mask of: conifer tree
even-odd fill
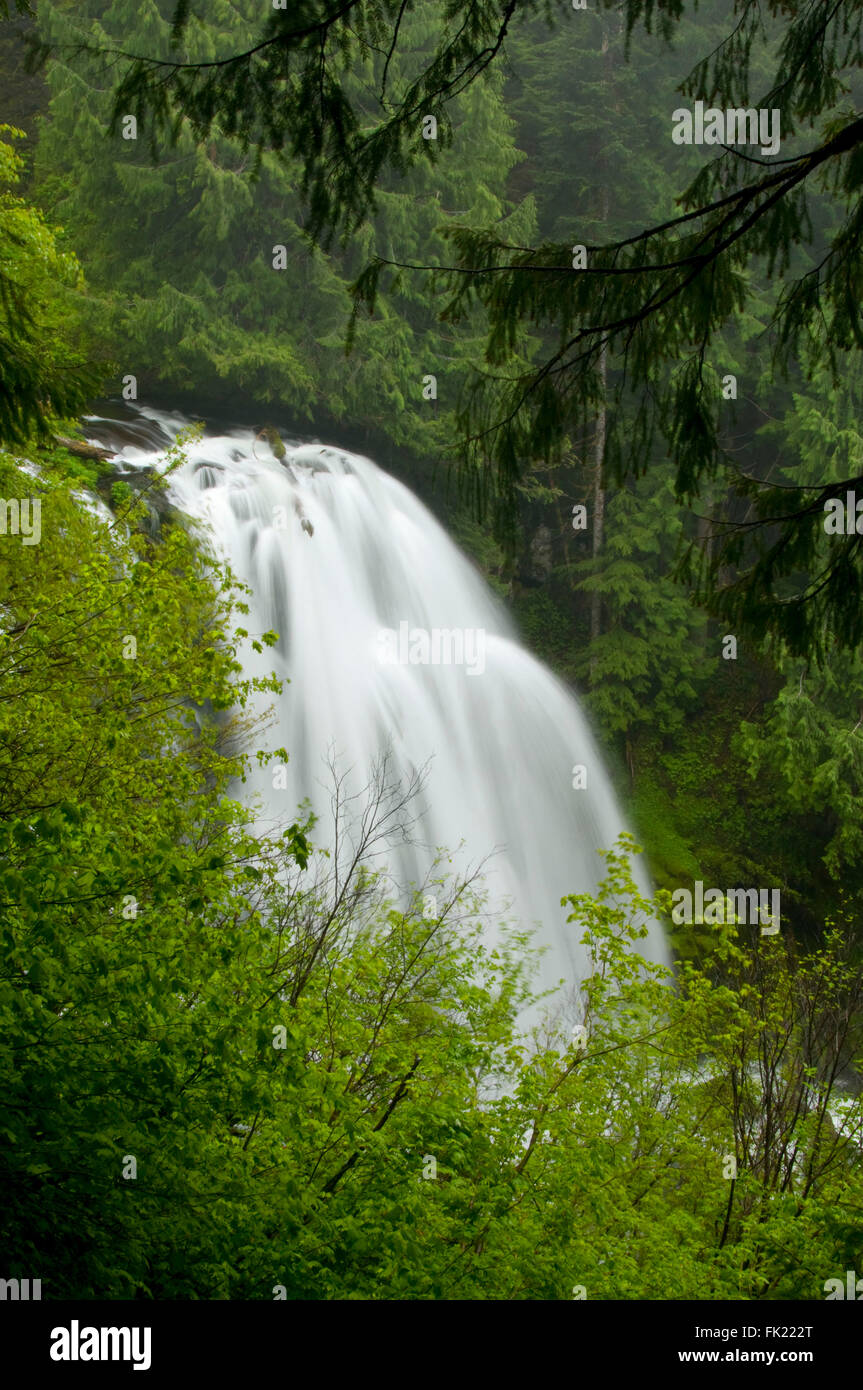
[[[493,372],[469,398],[461,417],[467,471],[479,500],[496,492],[510,527],[525,459],[557,453],[576,420],[592,420],[602,399],[605,358],[621,368],[611,399],[628,390],[639,402],[625,442],[610,433],[607,448],[618,476],[649,464],[658,435],[676,462],[675,495],[689,503],[724,460],[719,405],[707,365],[712,344],[746,309],[750,273],[763,263],[776,288],[771,336],[778,371],[799,359],[838,371],[838,354],[863,342],[859,272],[863,220],[859,211],[863,119],[844,93],[861,56],[862,0],[813,5],[804,0],[736,0],[721,44],[705,49],[682,83],[682,101],[780,111],[782,152],[767,157],[731,146],[707,161],[684,191],[687,161],[681,161],[682,210],[629,236],[591,244],[586,269],[575,274],[569,247],[555,242],[527,248],[497,227],[465,228],[453,238],[457,285],[449,314],[481,304],[489,316],[488,359]],[[424,158],[433,164],[452,139],[451,103],[503,56],[512,33],[541,9],[537,0],[466,0],[450,4],[432,55],[412,53],[405,23],[416,7],[398,0],[309,0],[271,13],[252,41],[220,59],[203,61],[183,50],[196,23],[189,0],[182,0],[174,12],[174,52],[133,53],[120,43],[106,50],[128,65],[115,93],[114,121],[131,111],[154,141],[160,133],[180,134],[183,115],[200,141],[217,126],[254,149],[286,151],[301,160],[309,230],[326,242],[339,232],[355,233],[374,206],[386,170],[404,171]],[[703,561],[703,592],[723,617],[763,635],[778,632],[797,650],[817,647],[821,629],[846,646],[863,639],[863,612],[858,597],[861,551],[854,538],[815,603],[784,604],[774,586],[803,565],[811,553],[811,512],[780,510],[767,494],[746,545],[719,543]],[[685,12],[680,0],[624,0],[627,34],[642,26],[658,40],[676,35]],[[372,121],[344,76],[358,54],[384,52]],[[508,361],[521,327],[546,323],[558,339],[555,350],[527,369]],[[800,260],[810,236],[809,201],[813,189],[829,187],[835,202],[835,223],[819,237],[809,267]],[[357,282],[360,299],[373,305],[380,282],[380,259]],[[441,137],[433,149],[417,140],[417,125],[429,113],[439,121]],[[390,70],[398,51],[408,52],[401,83],[389,84]],[[738,585],[722,586],[719,575],[733,563],[744,569]],[[553,18],[577,24],[578,13],[563,5],[549,9]]]
[[[110,132],[112,72],[95,53],[125,39],[143,49],[170,52],[172,3],[90,0],[71,8],[62,0],[46,0],[39,13],[40,35],[57,53],[46,70],[53,94],[37,155],[39,197],[82,247],[89,280],[101,297],[100,318],[119,356],[134,364],[141,392],[163,381],[209,399],[223,395],[226,380],[235,398],[280,403],[290,423],[331,418],[433,456],[447,439],[458,393],[481,343],[481,322],[457,328],[440,323],[423,285],[405,278],[382,297],[378,318],[357,323],[352,357],[345,359],[345,333],[351,307],[348,285],[371,256],[404,250],[433,262],[444,262],[448,251],[438,229],[448,222],[503,220],[519,238],[531,235],[531,203],[515,210],[505,197],[506,176],[517,161],[512,122],[503,111],[500,74],[466,92],[454,108],[448,159],[386,176],[375,212],[359,227],[351,244],[326,253],[309,242],[303,205],[301,161],[264,151],[257,161],[220,123],[198,144],[183,122],[175,144],[161,144],[155,164],[143,133],[128,122]],[[184,34],[185,49],[201,61],[218,61],[244,33],[251,39],[261,12],[256,0],[229,0],[205,23],[191,20]],[[382,57],[360,53],[346,83],[358,103],[380,77]],[[405,21],[418,51],[434,42],[435,8]],[[423,379],[434,375],[437,398],[423,398]],[[403,59],[395,54],[387,80],[396,80]]]

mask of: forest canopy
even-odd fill
[[[725,442],[716,350],[763,297],[763,331],[774,369],[827,367],[838,384],[846,354],[862,344],[860,269],[863,118],[855,110],[853,74],[860,63],[860,0],[814,5],[807,0],[736,0],[719,43],[699,55],[679,89],[686,101],[780,112],[783,152],[767,158],[726,146],[688,181],[678,174],[678,212],[621,239],[586,243],[575,213],[568,241],[521,246],[499,227],[462,222],[449,230],[454,279],[445,317],[453,319],[477,302],[487,315],[486,369],[467,384],[460,411],[461,475],[481,512],[493,495],[498,534],[512,542],[518,488],[529,459],[557,457],[566,440],[608,403],[607,462],[618,479],[649,467],[659,440],[676,461],[675,496],[691,503],[721,467],[736,472],[732,496],[750,504],[744,521],[732,511],[718,528],[713,549],[690,551],[684,573],[696,576],[701,600],[757,637],[779,635],[795,654],[823,655],[826,641],[853,649],[863,637],[861,554],[857,531],[833,545],[824,563],[818,553],[824,505],[861,482],[856,474],[797,497],[738,470]],[[181,0],[162,51],[132,55],[119,44],[92,49],[125,67],[114,94],[113,129],[131,112],[156,151],[163,136],[176,141],[187,126],[199,142],[217,129],[259,155],[271,150],[301,161],[307,232],[326,247],[334,236],[353,237],[377,208],[380,185],[424,162],[436,165],[453,141],[453,103],[502,60],[536,20],[574,26],[585,18],[571,7],[530,0],[452,0],[441,7],[431,48],[416,42],[415,4],[394,0],[278,5],[242,47],[201,59],[189,51],[200,25],[194,4]],[[681,0],[601,0],[611,26],[625,26],[628,44],[640,26],[671,42],[689,14]],[[377,256],[355,279],[358,301],[374,307],[386,256]],[[524,328],[539,324],[546,344],[528,365],[512,361]],[[813,234],[811,201],[829,196],[831,226]],[[356,90],[347,74],[369,63],[371,81]],[[436,139],[422,139],[422,121],[430,116],[437,122]],[[741,578],[724,583],[727,567],[742,562]],[[406,261],[424,274],[440,261]],[[576,267],[573,246],[583,247],[587,263]]]

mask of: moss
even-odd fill
[[[752,716],[753,692],[758,699],[757,678],[731,686],[724,682],[686,724],[685,741],[648,736],[638,741],[636,784],[628,807],[639,842],[644,846],[657,887],[672,889],[699,879],[712,887],[746,886],[777,887],[782,891],[783,915],[797,936],[807,938],[816,934],[826,912],[836,905],[837,885],[830,880],[821,862],[826,828],[796,813],[786,802],[780,783],[768,775],[753,779],[734,752],[734,740],[742,718]],[[762,690],[765,699],[773,692]]]
[[[561,678],[570,681],[574,678],[574,652],[572,619],[565,609],[558,605],[544,587],[522,591],[515,596],[512,607],[513,615],[525,643],[538,657],[552,667]]]
[[[61,446],[37,448],[29,452],[34,459],[51,474],[60,479],[90,490],[94,492],[100,479],[113,471],[113,466],[109,462],[85,459],[71,453]]]
[[[653,878],[658,888],[672,889],[684,881],[701,877],[702,866],[690,840],[683,832],[679,811],[660,782],[651,778],[643,778],[633,798],[630,812],[638,842],[643,845],[649,856]]]

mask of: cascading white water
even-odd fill
[[[247,428],[187,446],[188,460],[171,480],[172,500],[178,508],[212,528],[212,543],[253,591],[247,625],[252,635],[273,629],[281,635],[278,647],[244,654],[244,668],[255,676],[274,670],[290,681],[276,700],[278,728],[268,730],[267,744],[289,751],[285,790],[274,790],[272,769],[257,770],[248,784],[281,819],[307,797],[319,819],[314,839],[321,845],[331,833],[331,791],[325,762],[332,751],[352,791],[361,792],[379,755],[389,748],[392,768],[405,781],[432,760],[420,806],[420,844],[393,846],[393,874],[400,883],[421,883],[439,846],[453,851],[453,869],[493,856],[483,870],[491,907],[490,938],[501,902],[511,902],[508,918],[539,925],[535,941],[547,946],[538,982],[544,989],[564,978],[573,984],[585,973],[586,959],[559,899],[567,893],[593,891],[603,873],[598,848],[610,848],[625,825],[592,733],[575,696],[521,646],[504,609],[425,506],[406,487],[362,456],[317,444],[290,445],[282,462]],[[143,407],[137,421],[143,447],[127,444],[117,454],[126,467],[154,467],[187,420]],[[668,960],[661,928],[654,923],[640,949],[651,960]],[[91,417],[95,437],[111,440],[111,422]],[[573,787],[573,767],[579,763],[588,771],[586,788]]]

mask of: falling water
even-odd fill
[[[327,758],[332,754],[354,793],[367,786],[374,761],[389,748],[392,768],[405,782],[430,763],[420,802],[420,843],[392,847],[394,877],[401,883],[422,883],[438,846],[453,851],[453,870],[489,858],[483,873],[491,907],[489,939],[505,902],[509,919],[538,925],[536,943],[547,946],[537,982],[544,988],[583,977],[586,962],[577,927],[567,924],[562,895],[595,890],[603,868],[597,849],[610,848],[625,825],[600,754],[577,698],[522,646],[504,609],[425,506],[402,484],[364,457],[315,443],[290,444],[281,462],[251,429],[235,429],[188,446],[186,463],[171,477],[172,502],[212,530],[212,544],[253,592],[247,624],[250,633],[278,632],[278,647],[242,654],[249,675],[275,671],[290,682],[276,699],[277,728],[268,731],[268,744],[288,750],[287,789],[274,791],[272,769],[255,769],[249,786],[280,817],[307,797],[319,819],[314,838],[321,845],[332,832]],[[187,420],[143,407],[120,438],[113,422],[90,417],[90,435],[122,445],[117,459],[127,468],[154,468]],[[654,923],[641,949],[652,960],[667,959],[662,930]],[[441,640],[436,653],[433,633],[461,634],[463,652]],[[573,788],[575,765],[586,768],[587,787]]]

